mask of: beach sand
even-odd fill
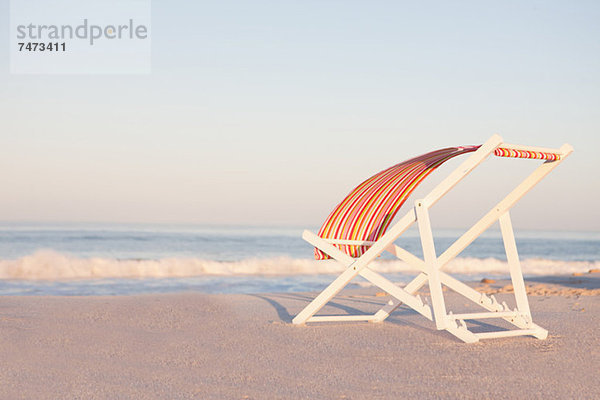
[[[526,281],[531,289],[530,304],[535,322],[550,331],[547,340],[523,337],[488,340],[466,345],[445,332],[434,330],[434,324],[409,309],[400,308],[384,323],[336,323],[302,326],[291,325],[291,319],[315,294],[207,295],[194,293],[111,297],[0,297],[0,399],[309,399],[493,398],[497,399],[600,398],[600,342],[598,329],[600,320],[600,273],[581,276],[537,278]],[[387,300],[379,291],[367,288],[343,291],[322,313],[348,313],[373,312]],[[507,281],[472,284],[513,305]],[[468,302],[448,292],[448,308],[458,311]],[[490,329],[487,323],[496,324],[496,320],[487,320],[476,329]]]

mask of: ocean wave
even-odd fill
[[[338,274],[345,268],[339,263],[333,260],[319,261],[308,259],[298,259],[286,257],[260,258],[251,258],[238,261],[224,262],[195,258],[165,258],[158,260],[124,260],[98,257],[94,258],[83,258],[48,250],[40,250],[31,255],[14,260],[0,260],[0,279],[27,280],[60,280],[114,278],[160,278],[202,276],[284,275]],[[600,268],[600,261],[587,262],[575,261],[567,261],[533,258],[520,261],[525,275],[553,275],[577,273]],[[479,275],[483,274],[498,275],[508,275],[508,264],[504,261],[492,258],[458,258],[453,260],[444,267],[444,271],[451,273]],[[383,273],[408,272],[414,270],[402,261],[379,260],[372,264],[373,270]]]

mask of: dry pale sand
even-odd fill
[[[549,338],[543,341],[528,337],[489,340],[465,345],[444,332],[434,331],[432,323],[408,309],[400,309],[383,324],[357,323],[296,326],[290,324],[292,316],[307,304],[312,295],[300,294],[229,295],[180,294],[113,297],[0,297],[0,399],[246,399],[392,399],[415,398],[600,399],[600,331],[600,298],[595,291],[600,288],[600,273],[579,277],[541,278],[527,283],[554,289],[544,293],[537,287],[530,299],[535,322],[549,330]],[[374,289],[344,291],[323,313],[351,313],[376,310],[387,299]],[[474,285],[497,294],[499,300],[510,300],[505,281]],[[449,305],[456,311],[467,302],[449,293]],[[491,326],[482,323],[473,329],[486,330]]]

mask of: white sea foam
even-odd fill
[[[0,260],[0,279],[35,280],[60,280],[110,278],[156,278],[202,276],[284,275],[329,274],[337,274],[343,270],[343,265],[331,260],[321,261],[283,257],[259,259],[248,259],[231,262],[223,262],[194,258],[166,258],[158,260],[122,260],[106,258],[81,258],[48,250],[40,250],[31,255],[14,260]],[[585,272],[593,268],[600,268],[600,262],[565,261],[542,259],[527,259],[522,261],[523,273],[530,275],[546,275],[569,274],[576,272]],[[508,274],[507,262],[496,259],[459,258],[450,262],[445,268],[448,273],[471,274]],[[412,270],[408,265],[400,261],[379,261],[373,264],[373,270],[384,273],[407,272]]]

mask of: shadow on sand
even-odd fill
[[[553,285],[563,286],[569,288],[587,289],[589,290],[600,289],[600,273],[586,273],[586,274],[575,276],[530,276],[526,278],[526,283],[552,284]]]

